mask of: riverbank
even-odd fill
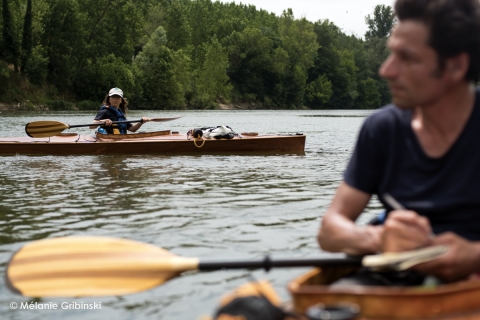
[[[258,109],[256,104],[252,103],[231,104],[226,104],[220,103],[218,105],[218,109],[223,110],[252,110]]]
[[[44,105],[33,105],[27,102],[25,103],[8,104],[0,103],[0,111],[29,111],[27,110],[34,111],[47,111],[51,109],[48,106]]]
[[[18,111],[22,110],[41,111],[48,111],[52,109],[45,105],[33,105],[27,101],[23,103],[9,104],[0,103],[0,111]],[[259,109],[257,105],[253,103],[229,104],[219,103],[216,109],[219,110],[252,110]],[[74,106],[71,108],[74,110],[78,110],[80,109]]]

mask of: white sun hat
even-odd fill
[[[109,96],[118,95],[123,98],[123,91],[117,87],[113,88],[109,91]]]

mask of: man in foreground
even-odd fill
[[[449,282],[467,278],[480,270],[480,94],[472,84],[478,82],[480,73],[480,4],[478,0],[397,0],[394,6],[398,21],[388,42],[391,53],[378,72],[389,82],[394,104],[384,107],[366,119],[341,183],[323,219],[318,238],[321,249],[359,255],[391,251],[405,251],[433,245],[448,245],[449,251],[438,259],[413,267],[419,273],[433,275],[444,281]],[[389,213],[385,223],[379,226],[358,226],[355,221],[365,208],[373,194],[377,194]],[[362,275],[350,283],[383,285],[392,282],[371,280],[371,276]],[[394,210],[385,201],[384,194],[389,194],[404,206],[406,210]]]

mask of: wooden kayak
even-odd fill
[[[12,137],[0,138],[0,155],[12,154],[43,155],[88,155],[111,154],[229,154],[267,153],[271,154],[280,153],[304,153],[306,136],[300,133],[292,134],[275,134],[241,135],[232,139],[195,139],[184,134],[166,130],[156,132],[136,133],[121,135],[81,135],[74,133],[64,133],[48,138]]]
[[[345,305],[355,305],[359,308],[360,314],[356,319],[361,320],[384,320],[407,319],[469,320],[480,319],[480,279],[476,279],[432,287],[383,287],[353,286],[346,288],[331,288],[328,284],[351,272],[352,268],[334,267],[328,268],[314,269],[289,283],[288,289],[292,297],[293,310],[303,315],[308,308],[320,303],[326,306]]]

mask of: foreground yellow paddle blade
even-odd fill
[[[163,249],[149,244],[123,239],[104,237],[64,237],[41,240],[33,242],[26,245],[13,256],[7,268],[7,285],[14,291],[28,297],[65,297],[119,295],[127,294],[146,290],[159,285],[186,270],[196,270],[198,266],[198,259],[178,257]]]
[[[25,130],[28,136],[36,138],[51,137],[59,134],[66,129],[70,127],[69,125],[61,122],[55,121],[37,121],[28,123],[25,127]]]

